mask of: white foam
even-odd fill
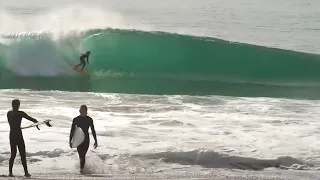
[[[4,157],[0,155],[0,163],[1,163],[6,159]]]
[[[294,164],[304,165],[304,161],[310,169],[309,163],[314,164],[316,169],[320,164],[320,159],[316,152],[320,151],[320,144],[318,143],[319,123],[316,119],[320,112],[319,101],[261,98],[211,97],[204,97],[182,96],[177,97],[165,96],[94,93],[82,93],[54,91],[4,90],[0,90],[0,113],[2,117],[0,121],[0,142],[1,152],[10,152],[8,136],[9,131],[5,115],[10,106],[11,100],[18,97],[21,101],[21,110],[38,119],[52,119],[52,127],[40,126],[40,132],[35,128],[30,128],[23,131],[28,153],[40,160],[33,165],[46,169],[54,168],[70,169],[77,160],[69,158],[75,156],[75,149],[70,149],[68,143],[72,119],[78,115],[79,106],[86,103],[89,108],[89,115],[93,118],[98,137],[99,146],[97,150],[92,149],[93,142],[92,135],[89,153],[93,153],[101,157],[106,169],[132,171],[157,170],[159,166],[170,169],[182,166],[178,163],[169,165],[164,162],[158,163],[161,157],[147,160],[131,155],[138,154],[154,154],[166,152],[180,152],[171,159],[193,160],[193,164],[204,164],[208,161],[217,162],[216,166],[223,167],[223,163],[228,162],[220,154],[227,154],[230,160],[247,164],[252,162],[259,167],[264,167],[259,159],[268,159],[279,163],[288,168],[297,169],[304,169],[304,166],[295,166]],[[116,167],[112,166],[111,161],[118,163]],[[200,153],[199,149],[205,149],[206,153]],[[69,167],[60,163],[69,163]],[[135,167],[134,162],[139,162]],[[24,124],[30,123],[24,120]],[[7,155],[1,154],[7,159]],[[90,167],[96,167],[93,163]],[[54,150],[58,148],[62,150]]]
[[[96,155],[92,153],[88,153],[86,157],[86,162],[83,170],[83,174],[105,174],[104,163],[101,158],[100,158]],[[75,166],[78,171],[80,168],[80,164],[79,159]]]

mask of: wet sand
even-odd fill
[[[131,180],[135,179],[142,180],[148,179],[149,180],[170,179],[174,180],[181,179],[193,179],[228,180],[320,180],[320,172],[310,171],[293,171],[278,170],[256,171],[229,170],[221,169],[212,169],[214,170],[203,172],[194,172],[190,173],[182,172],[158,173],[147,173],[131,174],[125,173],[121,174],[119,173],[101,174],[81,175],[76,173],[70,172],[36,173],[32,174],[32,177],[28,178],[29,179],[55,180],[81,180],[88,179],[92,180],[115,179],[127,179]],[[1,176],[0,179],[25,179],[22,172],[17,172],[15,177],[11,178],[4,175]]]

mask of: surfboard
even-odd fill
[[[69,64],[70,67],[75,71],[81,74],[85,75],[89,75],[91,74],[85,71],[86,70],[81,70],[81,68],[79,67],[74,66],[76,65]]]
[[[52,120],[46,120],[44,121],[40,121],[36,123],[34,123],[30,125],[22,127],[20,128],[23,129],[34,127],[38,125],[44,124],[47,123],[48,123]]]
[[[84,141],[85,137],[83,130],[79,127],[76,126],[74,132],[71,142],[71,148],[74,148],[79,146]]]

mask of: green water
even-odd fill
[[[7,43],[0,46],[0,65],[1,69],[0,88],[4,89],[11,88],[25,88],[29,89],[104,92],[152,94],[181,94],[206,95],[255,96],[290,97],[295,98],[309,98],[316,99],[320,97],[318,92],[320,75],[320,56],[318,55],[232,42],[206,37],[199,37],[159,32],[152,32],[112,29],[103,29],[101,30],[91,30],[81,34],[67,36],[58,40],[53,40],[50,34],[39,34],[24,36],[3,36]],[[67,63],[78,64],[77,55],[89,49],[92,53],[89,60],[90,64],[86,68],[92,76],[83,76],[72,72]]]
[[[260,82],[271,81],[275,82],[280,81],[284,82],[289,81],[298,82],[313,81],[317,82],[320,77],[319,64],[320,66],[320,55],[315,55],[256,46],[246,44],[234,43],[211,38],[203,38],[164,33],[156,33],[133,31],[106,30],[106,31],[91,32],[86,36],[96,33],[101,33],[88,39],[84,43],[84,49],[89,49],[93,52],[92,57],[94,65],[89,68],[92,72],[101,69],[114,69],[139,75],[152,76],[156,75],[162,77],[171,76],[176,77],[178,76],[184,79],[201,78],[208,80],[220,80],[227,79],[244,81],[244,80]]]

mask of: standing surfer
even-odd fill
[[[17,151],[17,146],[21,157],[21,161],[24,169],[25,175],[25,177],[29,177],[31,176],[28,171],[26,157],[25,144],[23,136],[21,129],[21,122],[22,118],[25,118],[35,123],[39,122],[37,120],[29,116],[24,112],[19,110],[20,104],[20,100],[16,99],[12,101],[12,110],[7,112],[7,116],[8,122],[10,126],[10,135],[9,135],[11,150],[11,156],[9,162],[9,176],[13,178],[13,175],[12,170]],[[36,127],[40,130],[38,126]]]
[[[91,117],[87,116],[87,107],[86,105],[82,105],[80,108],[79,113],[80,111],[80,115],[73,119],[73,122],[71,128],[69,140],[70,148],[72,144],[71,141],[74,133],[75,127],[76,126],[80,127],[83,131],[85,135],[84,141],[77,147],[78,155],[79,153],[80,163],[80,174],[81,172],[82,174],[85,163],[85,157],[89,147],[90,141],[88,129],[89,129],[90,126],[95,142],[94,144],[94,148],[95,150],[98,146],[95,129],[94,126],[93,121]]]
[[[86,65],[85,58],[87,59],[87,63],[89,64],[89,61],[90,51],[85,52],[87,53],[81,55],[79,58],[81,63],[76,66],[77,67],[81,65],[83,65],[81,70],[83,70]]]

